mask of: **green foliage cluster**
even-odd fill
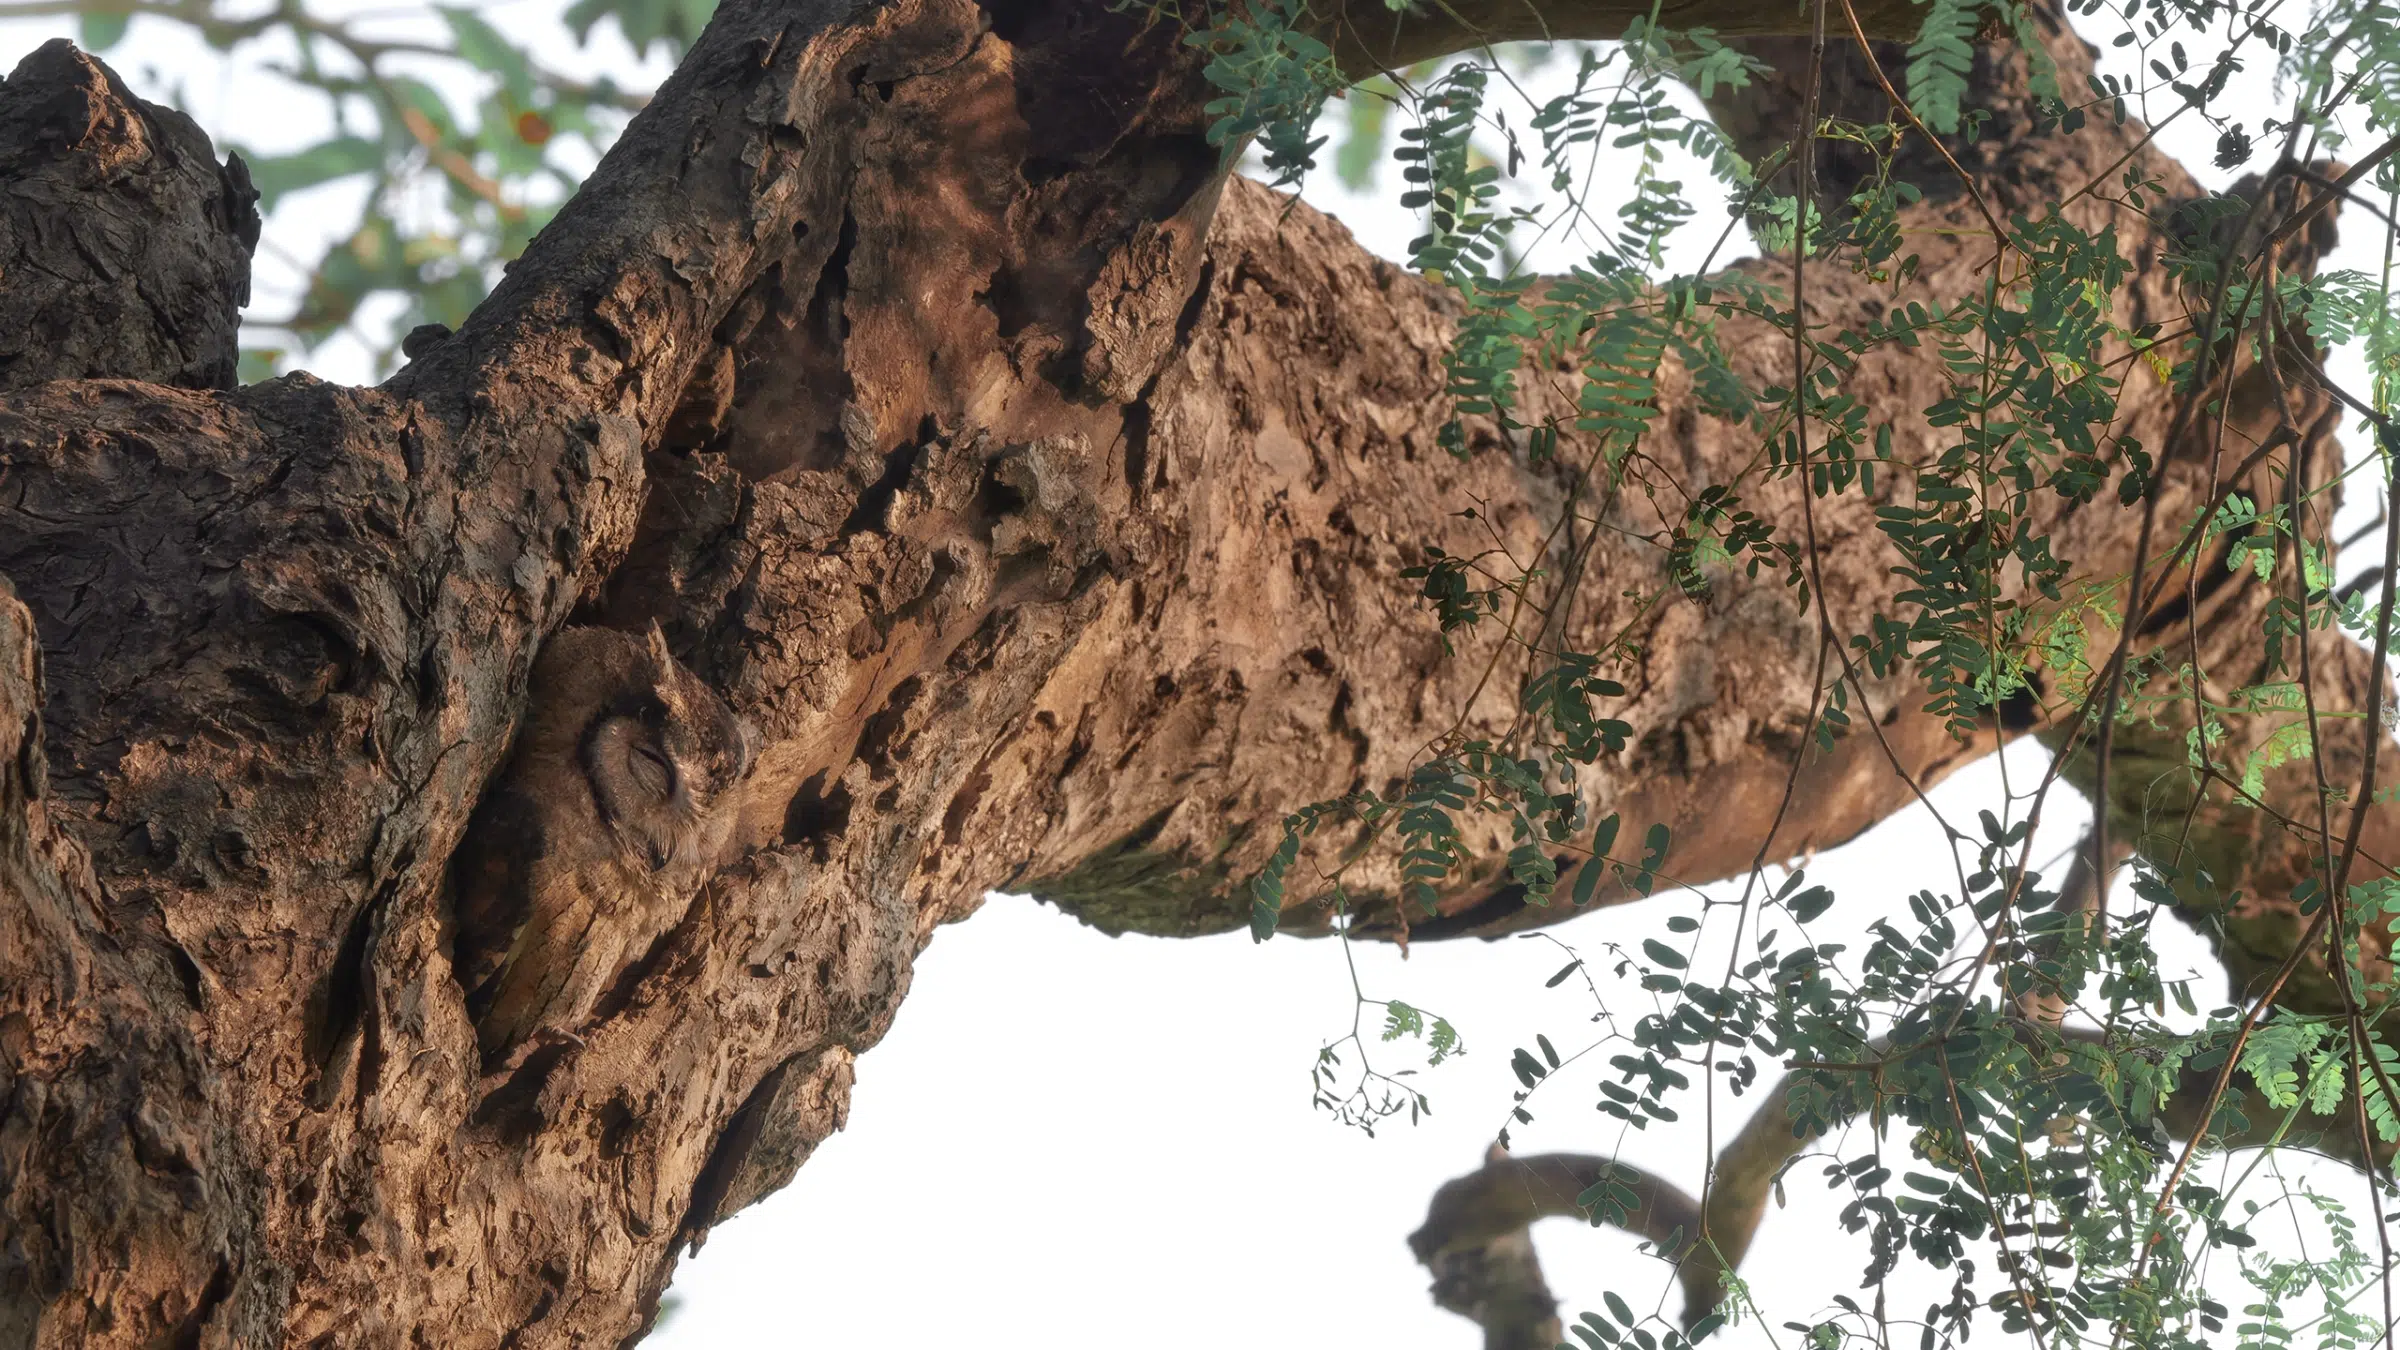
[[[1326,139],[1312,134],[1320,111],[1340,82],[1330,49],[1323,41],[1295,25],[1304,12],[1299,0],[1267,0],[1242,12],[1227,12],[1218,24],[1192,32],[1187,40],[1210,51],[1203,77],[1226,94],[1204,109],[1213,119],[1206,139],[1231,157],[1254,140],[1277,186],[1298,183]]]
[[[2336,624],[2372,646],[2390,625],[2366,586],[2337,586],[2324,503],[2227,495],[2191,521],[2158,520],[2159,536],[2222,547],[2228,568],[2272,589],[2252,681],[2215,697],[2191,654],[2119,651],[2127,578],[2085,575],[2033,522],[2055,501],[2088,511],[2151,511],[2157,450],[2113,429],[2127,378],[2163,380],[2201,418],[2225,345],[2290,325],[2366,352],[2372,386],[2343,393],[2389,462],[2399,326],[2389,273],[2274,274],[2240,247],[2243,200],[2178,204],[2126,162],[2086,188],[2132,215],[2175,216],[2184,246],[2165,261],[2192,312],[2128,330],[2114,316],[2131,270],[2114,227],[2088,231],[2058,208],[1997,220],[1983,293],[1945,306],[1910,297],[1918,263],[1899,221],[1920,190],[1891,171],[1905,140],[1974,129],[1975,42],[1997,30],[2033,39],[2035,20],[2017,0],[1926,0],[1906,68],[1907,105],[1878,126],[1821,118],[1816,135],[1864,149],[1882,167],[1831,209],[1804,188],[1796,145],[1753,165],[1670,97],[1670,85],[1738,90],[1762,68],[1714,35],[1637,23],[1617,47],[1581,46],[1565,92],[1498,108],[1525,59],[1497,51],[1380,75],[1353,88],[1333,168],[1355,190],[1387,151],[1403,207],[1424,222],[1408,261],[1458,294],[1442,445],[1462,457],[1495,442],[1565,471],[1573,486],[1542,557],[1644,500],[1667,576],[1638,612],[1741,575],[1771,578],[1827,627],[1810,746],[1825,750],[1867,713],[1868,678],[1909,672],[1957,735],[1971,735],[2009,700],[2047,700],[2087,749],[2102,726],[2191,725],[2182,775],[2260,800],[2271,772],[2317,754],[2297,637]],[[1727,1318],[1760,1318],[1812,1346],[1960,1343],[1984,1323],[2041,1344],[2365,1346],[2378,1340],[2394,1254],[2382,1235],[2313,1191],[2259,1197],[2255,1159],[2231,1186],[2204,1184],[2165,1121],[2178,1092],[2214,1079],[2206,1135],[2266,1140],[2265,1154],[2353,1131],[2379,1148],[2400,1139],[2389,987],[2360,973],[2355,933],[2400,911],[2393,879],[2355,880],[2336,843],[2295,898],[2305,916],[2338,891],[2354,1012],[2344,1017],[2235,1006],[2201,1017],[2187,984],[2160,976],[2148,907],[2091,921],[2035,863],[2032,838],[2058,770],[1956,841],[1959,869],[1868,924],[1863,950],[1808,936],[1837,898],[1796,871],[1677,909],[1669,933],[1611,956],[1658,1004],[1627,1022],[1592,989],[1598,1033],[1563,1055],[1546,1034],[1512,1053],[1515,1121],[1578,1060],[1597,1067],[1597,1111],[1627,1130],[1683,1121],[1711,1082],[1743,1096],[1783,1077],[1793,1135],[1865,1142],[1815,1153],[1869,1252],[1864,1301],[1838,1296],[1833,1317],[1780,1324],[1730,1275],[1721,1314],[1686,1332],[1634,1314],[1618,1295],[1566,1329],[1590,1350],[1681,1343]],[[1444,893],[1508,882],[1529,906],[1589,906],[1608,880],[1643,896],[1675,884],[1665,826],[1624,847],[1625,821],[1583,787],[1633,732],[1613,711],[1641,654],[1630,626],[1600,651],[1565,648],[1549,609],[1576,581],[1493,549],[1463,557],[1427,543],[1407,572],[1457,658],[1473,636],[1486,684],[1519,667],[1514,717],[1497,729],[1459,717],[1392,793],[1364,790],[1294,810],[1272,862],[1252,881],[1253,936],[1265,941],[1295,906],[1325,905],[1345,933],[1364,914],[1427,919]],[[2194,115],[2216,127],[2221,164],[2252,154],[2251,126],[2301,160],[2339,148],[2344,124],[2400,134],[2400,24],[2391,5],[2335,0],[2300,21],[2272,1],[2126,0],[2119,13],[2156,84],[2101,77],[2070,91],[2042,56],[2031,87],[2056,130]],[[1763,249],[1891,285],[1894,302],[1872,324],[1797,338],[1790,380],[1758,386],[1726,361],[1719,330],[1734,315],[1793,332],[1792,296],[1743,272],[1665,272],[1669,240],[1716,233],[1667,165],[1706,164]],[[1900,561],[1893,599],[1859,631],[1838,631],[1814,591],[1813,549],[1743,504],[1765,492],[1869,493],[1899,478],[1874,517]],[[1244,67],[1257,96],[1222,82],[1225,142],[1257,132],[1286,183],[1311,168],[1328,90],[1319,55]],[[1757,460],[1733,481],[1693,486],[1645,450],[1668,360],[1689,371],[1701,409],[1756,435]],[[1897,462],[1889,425],[1843,386],[1864,355],[1904,348],[1943,373],[1946,391],[1921,413],[1944,439],[1928,460]],[[1319,1053],[1317,1103],[1359,1127],[1431,1108],[1411,1069],[1386,1073],[1358,1026]],[[2217,101],[2240,63],[2279,61],[2292,110],[2247,127]],[[1384,1010],[1382,1042],[1424,1037],[1436,1063],[1461,1051],[1459,1029],[1411,1005],[1361,991],[1359,1006]],[[2249,1229],[2262,1208],[2311,1211],[2333,1246],[2296,1259],[2260,1251]],[[2226,898],[2214,877],[2141,858],[2128,879],[2152,906]],[[1908,1261],[1950,1274],[1951,1296],[1919,1311],[1886,1306],[1888,1278]],[[1523,413],[1527,370],[1578,371],[1572,416]],[[1567,233],[1586,251],[1562,276],[1530,276],[1521,241]],[[1635,1192],[1612,1175],[1580,1197],[1593,1222],[1627,1223]],[[2218,763],[2232,717],[2270,721],[2236,765]],[[2215,27],[2233,33],[2227,57],[2195,69],[2182,43]],[[1399,894],[1361,893],[1351,877],[1376,857],[1395,862]],[[2400,184],[2388,160],[2359,186],[2390,219]],[[1600,146],[1633,156],[1600,191],[1591,172]],[[1694,969],[1705,935],[1732,957],[1715,978]],[[2249,1292],[2238,1313],[2217,1298],[2226,1261]],[[1500,877],[1474,843],[1495,830],[1509,842]],[[1215,10],[1222,33],[1250,33],[1255,9]],[[1551,987],[1589,969],[1575,952]]]

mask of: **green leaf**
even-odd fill
[[[1593,901],[1599,883],[1607,869],[1602,859],[1595,857],[1585,861],[1578,867],[1571,893],[1572,903],[1577,907],[1587,906]]]
[[[1655,962],[1673,969],[1685,969],[1688,965],[1688,960],[1681,954],[1655,939],[1644,939],[1643,950]]]
[[[1285,896],[1285,876],[1297,858],[1301,832],[1307,827],[1311,817],[1305,811],[1285,818],[1283,837],[1251,884],[1253,899],[1250,918],[1250,930],[1255,942],[1264,942],[1273,936],[1277,929]]]
[[[1660,868],[1665,860],[1671,844],[1671,833],[1665,823],[1651,825],[1645,836],[1645,855],[1641,862],[1639,872],[1628,878],[1627,883],[1632,889],[1645,896],[1651,894]]]
[[[1605,857],[1611,853],[1620,832],[1621,818],[1617,813],[1612,813],[1597,825],[1590,847],[1595,858]]]
[[[2264,797],[2266,772],[2289,762],[2305,760],[2312,750],[2308,722],[2298,721],[2277,728],[2247,756],[2242,777],[2242,791],[2252,798]]]
[[[1613,1291],[1605,1291],[1604,1298],[1610,1312],[1620,1324],[1630,1327],[1634,1325],[1635,1319],[1629,1307],[1620,1296]]]
[[[449,27],[459,57],[479,69],[500,76],[509,95],[519,108],[531,110],[535,85],[524,53],[493,26],[471,10],[438,5],[437,10]]]
[[[123,39],[130,24],[131,12],[100,9],[87,9],[78,14],[78,42],[87,52],[98,53],[107,51]]]
[[[352,175],[375,171],[384,165],[384,149],[375,142],[354,136],[337,137],[286,156],[255,156],[245,152],[253,184],[260,194],[259,208],[262,212],[271,210],[283,194]]]
[[[1968,89],[1967,77],[1972,68],[1977,0],[1932,0],[1916,40],[1909,49],[1907,71],[1910,107],[1934,132],[1944,135],[1956,134],[1961,122],[1961,102]]]
[[[1255,943],[1269,940],[1277,930],[1280,918],[1280,908],[1263,897],[1258,897],[1253,900],[1250,918],[1250,931]]]
[[[1607,872],[1606,856],[1614,846],[1621,826],[1620,816],[1613,813],[1598,824],[1591,842],[1591,856],[1579,866],[1571,892],[1572,903],[1578,907],[1588,906],[1595,899],[1597,889]]]
[[[1344,84],[1327,45],[1303,29],[1308,14],[1304,0],[1262,0],[1239,11],[1228,8],[1214,15],[1214,25],[1186,33],[1185,42],[1211,54],[1201,73],[1208,83],[1226,95],[1208,102],[1204,110],[1212,119],[1205,135],[1207,143],[1221,148],[1228,164],[1254,136],[1276,186],[1296,185],[1303,178],[1327,138],[1311,134],[1326,100]]]

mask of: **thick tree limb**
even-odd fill
[[[1697,1268],[1693,1247],[1701,1232],[1701,1206],[1678,1187],[1606,1158],[1553,1153],[1516,1159],[1495,1148],[1482,1169],[1446,1183],[1434,1193],[1425,1223],[1409,1237],[1411,1250],[1433,1275],[1435,1304],[1476,1322],[1485,1329],[1487,1350],[1548,1350],[1562,1341],[1555,1299],[1548,1292],[1530,1239],[1529,1226],[1543,1218],[1569,1215],[1589,1217],[1577,1199],[1604,1179],[1624,1186],[1638,1196],[1623,1225],[1684,1271]],[[1716,1301],[1714,1279],[1706,1286],[1710,1306]]]
[[[1248,909],[1238,887],[1276,841],[1260,817],[1361,786],[1391,793],[1424,746],[1462,715],[1471,731],[1495,732],[1513,708],[1513,684],[1461,709],[1491,650],[1488,633],[1445,664],[1432,634],[1379,582],[1435,544],[1453,553],[1504,544],[1519,561],[1535,558],[1563,500],[1562,476],[1485,448],[1461,467],[1431,448],[1440,413],[1440,301],[1365,260],[1349,261],[1303,208],[1268,225],[1230,196],[1211,241],[1221,284],[1266,272],[1296,280],[1211,297],[1193,336],[1190,384],[1170,383],[1174,412],[1155,421],[1150,454],[1179,484],[1245,478],[1258,524],[1192,530],[1176,587],[1146,588],[1131,647],[1088,648],[1052,685],[1057,730],[1003,798],[1087,803],[1040,840],[1021,886],[1108,928],[1235,927]],[[1670,874],[1694,882],[1746,870],[1811,716],[1815,627],[1773,575],[1714,577],[1711,598],[1641,606],[1668,581],[1659,509],[1630,496],[1607,515],[1582,567],[1563,640],[1586,651],[1626,634],[1643,653],[1617,714],[1633,725],[1635,749],[1583,777],[1590,798],[1623,815],[1628,840],[1656,821],[1674,831]],[[1842,842],[2012,731],[1958,743],[1919,710],[1924,696],[1905,678],[1862,686],[1880,729],[1805,758],[1774,853],[1786,857]],[[2170,201],[2201,196],[2178,168],[2140,148],[2141,127],[2094,125],[2067,137],[2039,126],[2023,57],[1995,47],[1978,58],[1977,102],[1995,110],[1981,139],[1952,147],[2000,211],[2034,210],[2115,175],[2122,159],[2163,180]],[[1930,200],[1903,218],[1923,263],[1905,298],[1932,306],[1980,296],[1995,245],[1944,159],[1915,154]],[[1854,492],[1817,503],[1829,614],[1838,632],[1863,632],[1898,559],[1874,521],[1875,499]],[[1700,413],[1686,377],[1670,362],[1646,452],[1686,484],[1746,482],[1757,433]],[[1945,441],[1921,414],[1947,391],[1916,353],[1878,349],[1844,382],[1891,422],[1896,457],[1915,463]],[[2071,209],[2088,228],[2112,227],[2136,268],[2121,300],[2123,326],[2170,321],[2188,308],[2154,261],[2177,241],[2166,226],[2087,195]],[[2133,515],[2036,495],[2025,524],[2093,580],[2123,575],[2133,563]],[[2229,489],[2278,495],[2281,459],[2260,460],[2236,483],[2214,428],[2162,458],[2160,520],[2182,522]],[[1460,880],[1417,935],[1493,934],[1570,917],[1569,908],[1531,909],[1497,871],[1505,846],[1496,828],[1483,847],[1492,869]],[[2226,573],[2213,555],[2197,561],[2201,645],[2224,662],[2251,648],[2270,590]],[[1796,122],[1797,84],[1770,82],[1713,110],[1747,153],[1765,154]],[[1812,283],[1812,318],[1829,327],[1864,327],[1900,300],[1884,283],[1836,271]],[[2158,448],[2174,419],[2170,392],[2127,352],[2116,436]],[[1722,325],[1734,367],[1760,386],[1788,380],[1788,336],[1752,319]],[[2279,423],[2261,376],[2248,366],[2236,383],[2225,445],[2255,446]],[[1801,535],[1798,495],[1782,482],[1753,486],[1742,501],[1788,538]],[[1233,577],[1269,574],[1288,556],[1296,575],[1253,594],[1231,633],[1215,600]],[[1878,85],[1854,69],[1830,74],[1839,115],[1877,118]],[[1482,503],[1478,520],[1430,527],[1382,502]],[[2248,858],[2273,819],[2236,810],[2221,819],[2226,847]],[[1346,875],[1352,897],[1395,893],[1390,861],[1371,859]],[[2070,84],[2089,68],[2088,48],[2056,25],[2050,54]],[[1838,145],[1822,165],[1827,192],[1840,196],[1865,166]],[[2329,445],[2331,405],[2322,399],[2292,414],[2310,447]],[[2371,817],[2367,856],[2400,858],[2391,810]],[[2310,801],[2305,771],[2294,765],[2269,776],[2274,800]],[[2236,763],[2275,723],[2236,718],[2226,752]],[[1307,356],[1262,370],[1234,332]],[[1573,395],[1571,383],[1537,380],[1529,419]],[[2017,729],[2073,709],[2063,701],[2011,712]],[[2196,630],[2162,612],[2154,640],[2185,644]],[[2304,458],[2311,485],[2338,471],[2328,450]],[[1776,282],[1782,264],[1764,260],[1740,270]],[[1297,929],[1325,921],[1321,909],[1286,914]],[[1293,746],[1335,750],[1295,765]],[[1370,929],[1397,926],[1370,901]],[[2271,879],[2250,894],[2288,897]],[[2326,654],[2336,674],[2358,658]],[[2252,677],[2226,666],[2227,686]]]
[[[1610,39],[1622,36],[1633,23],[1651,21],[1654,6],[1634,0],[1570,0],[1566,3],[1538,4],[1522,0],[1474,0],[1412,7],[1400,13],[1381,0],[1352,0],[1332,5],[1319,26],[1345,73],[1357,79],[1384,70],[1401,70],[1417,62],[1501,42]],[[1656,7],[1656,26],[1678,32],[1705,28],[1725,37],[1806,32],[1806,8],[1736,0],[1671,0]],[[1907,0],[1864,0],[1855,7],[1868,33],[1885,38],[1913,38],[1923,17]]]
[[[1125,416],[1063,399],[1047,362],[1107,263],[1106,325],[1077,379],[1138,392],[1172,345],[1215,167],[1171,104],[1128,141],[1124,121],[1183,52],[1111,19],[1121,86],[1061,85],[964,5],[807,13],[729,7],[617,153],[470,325],[381,391],[332,390],[302,376],[219,396],[120,382],[44,383],[0,407],[0,557],[44,631],[53,788],[71,832],[94,850],[96,933],[10,923],[0,1025],[58,1026],[36,971],[99,969],[96,945],[125,953],[108,986],[78,995],[117,1023],[57,1054],[9,1055],[0,1193],[12,1230],[0,1321],[47,1345],[145,1344],[199,1334],[240,1343],[568,1344],[637,1334],[683,1237],[775,1185],[842,1116],[850,1055],[879,1036],[930,926],[973,907],[984,880],[919,867],[977,752],[931,721],[1008,728],[1088,615],[1117,545],[1095,526],[1120,469],[1093,464]],[[656,617],[772,736],[739,866],[716,880],[597,1025],[534,1072],[482,1082],[451,963],[442,870],[483,782],[507,748],[533,646],[580,604],[591,619]],[[1034,145],[1054,156],[1040,178],[1082,236],[1008,216]],[[172,1158],[87,1148],[130,1118],[169,1144]],[[755,328],[759,365],[729,408],[728,357]],[[718,424],[749,426],[735,467]],[[190,1199],[191,1224],[143,1221]],[[139,125],[131,104],[98,122]]]
[[[1475,653],[1451,663],[1396,572],[1434,544],[1538,558],[1566,480],[1491,436],[1463,463],[1436,448],[1448,304],[1431,286],[1363,256],[1323,218],[1220,176],[1191,52],[1170,29],[1098,7],[730,2],[589,183],[467,325],[375,391],[296,378],[219,391],[219,354],[245,217],[189,174],[143,209],[217,223],[184,262],[139,261],[223,300],[168,343],[10,367],[0,422],[0,565],[40,634],[44,767],[0,827],[29,841],[0,926],[0,1326],[38,1344],[592,1344],[637,1336],[684,1243],[781,1180],[843,1117],[851,1057],[882,1035],[924,941],[998,885],[1035,891],[1112,930],[1222,930],[1286,808],[1399,777],[1435,730],[1505,720],[1506,698],[1467,705]],[[592,1023],[520,1076],[484,1080],[452,964],[445,865],[519,719],[533,651],[567,621],[648,624],[764,733],[735,863],[706,887]],[[1562,637],[1587,648],[1624,629],[1642,648],[1626,710],[1636,746],[1583,784],[1630,825],[1674,824],[1680,878],[1738,874],[1808,727],[1816,627],[1768,577],[1637,610],[1622,594],[1668,586],[1659,520],[1630,499],[1612,508],[1563,607]],[[1862,686],[1882,729],[1807,764],[1777,850],[1832,845],[1888,813],[1922,784],[1988,747],[1949,741],[1899,678]],[[2050,138],[1968,146],[2003,202],[2026,203],[2107,170],[2134,130]],[[1700,413],[1686,371],[1668,368],[1647,456],[1688,482],[1734,482],[1755,434]],[[1888,591],[1869,501],[1821,510],[1830,614],[1853,625]],[[10,79],[82,91],[86,178],[155,120],[87,66],[53,56]],[[1979,214],[1962,198],[1924,205],[1926,298],[1980,287]],[[1903,455],[1928,454],[1935,374],[1885,352],[1852,377],[1891,409]],[[1553,920],[1479,869],[1416,934],[1488,934]],[[2180,311],[2154,266],[2161,232],[2125,216],[2127,325]],[[2129,565],[2123,520],[2099,511],[2037,521],[2096,575]],[[1853,322],[1892,303],[1885,289],[1811,277],[1812,322]],[[1762,321],[1728,328],[1736,365],[1771,383],[1789,335]],[[2169,461],[2167,513],[2196,509],[2214,488],[2197,453]],[[1369,931],[1397,932],[1389,869],[1357,874]],[[2162,437],[2164,396],[2135,388],[2126,427]],[[1798,502],[1770,484],[1751,505],[1791,527]],[[2139,159],[2175,193],[2191,187],[2170,163]],[[1302,895],[1289,926],[1326,924]]]

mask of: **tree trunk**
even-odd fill
[[[729,4],[680,68],[471,322],[375,390],[294,377],[231,389],[231,324],[256,227],[243,171],[62,42],[35,52],[0,88],[0,333],[37,333],[0,370],[0,869],[0,1346],[570,1346],[638,1338],[683,1249],[789,1176],[844,1118],[853,1057],[883,1034],[926,938],[997,888],[1033,892],[1109,930],[1192,935],[1245,922],[1241,889],[1294,805],[1397,778],[1436,731],[1506,716],[1471,642],[1451,661],[1399,569],[1494,537],[1537,558],[1569,479],[1489,433],[1464,461],[1435,448],[1450,304],[1429,284],[1366,256],[1326,219],[1220,172],[1194,53],[1171,25],[1090,3]],[[526,716],[534,654],[561,625],[651,625],[757,733],[756,763],[722,802],[726,858],[574,1024],[487,1066],[460,982],[453,854],[514,847],[477,808]],[[1746,870],[1806,737],[1819,628],[1771,575],[1638,610],[1625,593],[1668,586],[1663,550],[1607,534],[1555,542],[1569,642],[1628,630],[1641,651],[1624,710],[1636,744],[1585,783],[1628,821],[1675,826],[1674,876],[1695,882]],[[1862,730],[1804,763],[1774,854],[1839,843],[2040,714],[1956,743],[1900,675],[1867,681]],[[1995,50],[1979,75],[2002,112],[1963,156],[2000,210],[2057,199],[2136,146],[2138,126],[2057,137],[2034,124],[2020,57]],[[1644,454],[1685,482],[1728,482],[1756,434],[1701,411],[1686,375],[1670,366]],[[1890,589],[1870,503],[1853,494],[1817,508],[1833,624],[1858,628]],[[1407,928],[1418,938],[1500,932],[1569,917],[1502,883],[1495,861]],[[1937,369],[1884,351],[1851,375],[1908,456],[1927,450]],[[2291,849],[2259,816],[2221,813],[2206,842],[2262,898]],[[2129,568],[2136,513],[2097,510],[2048,522],[2089,575]],[[2144,218],[2114,213],[2133,274],[2125,319],[2177,312]],[[1977,288],[1990,241],[1943,235],[1923,247],[1926,302]],[[1767,86],[1716,112],[1749,150],[1777,142],[1797,117],[1790,88]],[[1889,300],[1862,278],[1811,275],[1811,323],[1853,323]],[[2234,633],[2265,597],[2229,584],[2158,633]],[[2228,919],[2258,961],[2289,951],[2290,906],[2264,897]],[[1791,339],[1763,316],[1727,331],[1737,365],[1771,384]],[[2164,521],[2206,499],[2208,455],[2166,456]],[[1918,223],[1981,229],[1973,200],[1929,170]],[[2125,430],[2159,447],[2171,410],[2159,389],[2127,396]],[[1389,873],[1367,872],[1363,931],[1403,932]],[[2330,475],[2326,411],[2306,407],[2306,472]],[[2365,658],[2331,642],[2320,650],[2364,705]],[[2132,150],[2169,196],[2197,191],[2172,163]],[[1721,27],[1758,31],[1770,8],[1724,1]],[[2246,385],[2240,424],[2261,435],[2277,415]],[[1798,494],[1748,506],[1798,530]],[[1286,926],[1322,932],[1328,917],[1297,896]],[[2379,812],[2361,856],[2400,856]],[[1541,373],[1535,400],[1572,399],[1566,376]]]

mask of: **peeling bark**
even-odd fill
[[[1036,892],[1113,932],[1208,933],[1240,922],[1238,890],[1292,805],[1393,779],[1468,700],[1477,651],[1449,663],[1397,570],[1493,530],[1530,558],[1566,481],[1490,435],[1462,462],[1433,445],[1449,306],[1433,287],[1364,255],[1328,220],[1219,172],[1193,53],[1171,27],[1090,4],[732,4],[474,318],[376,390],[295,377],[229,389],[233,301],[255,226],[239,174],[197,156],[195,134],[59,44],[0,83],[0,171],[109,199],[91,273],[54,294],[8,286],[0,314],[90,315],[89,331],[8,354],[0,431],[0,857],[0,1345],[574,1346],[638,1338],[683,1249],[787,1177],[844,1118],[852,1058],[883,1035],[928,936],[997,888]],[[446,868],[519,724],[534,652],[565,622],[663,628],[676,654],[763,733],[733,863],[710,881],[589,1026],[487,1078],[457,980]],[[1611,537],[1590,544],[1565,609],[1570,642],[1634,622],[1644,655],[1627,703],[1637,747],[1586,780],[1630,825],[1673,823],[1682,880],[1743,870],[1805,730],[1816,626],[1767,578],[1633,615],[1621,593],[1664,578],[1659,549]],[[1996,745],[1953,743],[1902,679],[1868,683],[1878,730],[1806,763],[1778,853],[1839,843],[1909,799],[1892,759],[1924,783]],[[2022,102],[1971,150],[1989,193],[2033,203],[2104,168],[2139,129],[2036,135]],[[1701,415],[1673,369],[1646,453],[1693,482],[1724,481],[1753,450],[1742,429]],[[1823,506],[1834,621],[1856,622],[1887,592],[1868,501]],[[1461,882],[1414,936],[1486,935],[1559,920],[1484,872]],[[1854,375],[1921,454],[1933,372],[1878,354]],[[139,334],[94,299],[120,276],[167,278],[197,308]],[[2095,574],[2130,562],[2123,512],[2048,522]],[[2149,225],[2118,221],[2139,273],[2126,318],[2167,304]],[[1811,281],[1813,320],[1848,322],[1889,302],[1869,284]],[[1926,294],[1975,286],[1980,244],[1928,245]],[[1763,323],[1728,333],[1744,370],[1772,379],[1789,339]],[[1787,122],[1771,87],[1718,114],[1753,144]],[[2167,517],[2203,498],[2206,456],[2174,459]],[[1918,220],[1972,228],[1968,199],[1934,190]],[[2365,857],[2400,855],[2378,813]],[[2127,414],[2163,436],[2163,394]],[[1791,528],[1798,501],[1752,503]],[[1401,931],[1386,901],[1363,931]]]

